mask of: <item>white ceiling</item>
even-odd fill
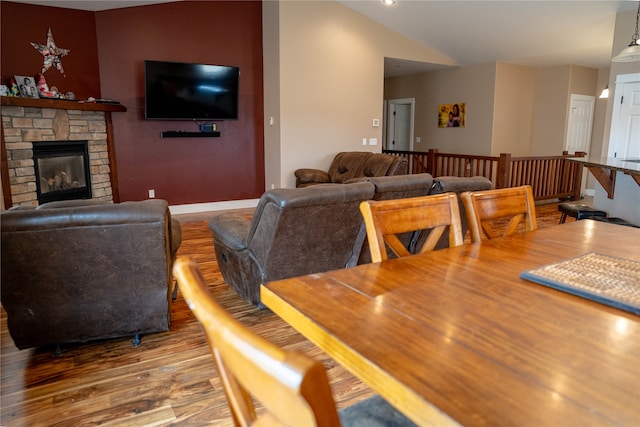
[[[477,0],[417,1],[397,0],[396,4],[390,7],[377,0],[360,1],[354,0],[338,0],[343,4],[407,37],[420,42],[450,57],[461,66],[494,62],[505,62],[536,67],[546,67],[570,64],[596,68],[608,67],[610,62],[616,14],[623,11],[638,9],[638,1],[552,1],[548,0],[528,1],[487,1]],[[431,68],[426,64],[399,62],[404,68],[397,68],[398,61],[389,60],[385,68],[385,76],[404,74]],[[634,28],[628,28],[630,42]]]
[[[337,0],[342,4],[402,34],[450,57],[461,66],[465,66],[499,61],[535,67],[545,67],[572,64],[595,68],[609,67],[610,62],[616,14],[624,11],[637,10],[638,1],[590,0],[572,0],[566,1],[544,0],[499,0],[495,1],[473,0],[448,0],[444,1],[424,0],[398,0],[392,7],[384,6],[380,0]],[[174,1],[170,0],[13,0],[18,2],[96,11]],[[388,58],[385,62],[385,76],[402,75],[442,68],[438,65],[405,60],[401,58]],[[629,42],[635,28],[629,28]]]

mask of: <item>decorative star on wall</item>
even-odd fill
[[[50,27],[48,31],[46,45],[31,42],[31,45],[44,56],[44,61],[41,73],[45,73],[52,65],[61,72],[66,77],[61,61],[61,58],[69,54],[71,50],[67,49],[59,48],[56,46]]]

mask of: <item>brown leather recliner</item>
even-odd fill
[[[269,281],[353,266],[359,264],[370,262],[370,258],[365,229],[359,207],[361,201],[370,199],[385,200],[433,194],[444,191],[467,191],[491,188],[491,182],[484,178],[463,178],[445,177],[434,180],[430,174],[417,174],[363,178],[357,179],[347,184],[332,184],[316,185],[302,188],[270,190],[263,194],[251,219],[239,212],[220,212],[211,219],[209,224],[213,237],[216,259],[225,282],[243,298],[258,307],[264,307],[260,301],[260,284]]]
[[[404,175],[408,173],[408,163],[405,158],[388,154],[367,152],[341,152],[335,156],[327,172],[317,169],[299,169],[294,172],[296,179],[296,188],[305,187],[311,185],[326,183],[346,183],[358,178],[400,175]]]
[[[251,219],[239,214],[223,212],[211,218],[209,224],[213,237],[216,259],[225,282],[247,301],[259,307],[263,307],[260,298],[260,284],[268,281],[342,268],[356,263],[360,253],[360,247],[354,248],[362,221],[358,206],[362,201],[371,199],[374,195],[374,184],[367,182],[349,184],[328,184],[296,189],[278,189],[264,192]]]
[[[169,329],[172,294],[172,263],[181,240],[179,223],[171,218],[166,200],[154,200],[110,204],[81,201],[55,202],[44,204],[36,208],[22,208],[1,213],[2,271],[1,299],[8,316],[8,329],[17,347],[21,349],[47,345],[140,335]]]

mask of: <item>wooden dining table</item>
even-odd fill
[[[640,426],[640,315],[520,278],[521,272],[589,253],[603,254],[640,262],[640,229],[589,220],[582,220],[503,238],[334,271],[269,282],[260,287],[264,304],[420,426],[581,426]]]

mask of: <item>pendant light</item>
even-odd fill
[[[609,96],[609,91],[608,84],[602,91],[599,97],[600,98],[608,98]]]
[[[636,17],[635,32],[632,37],[631,43],[616,56],[611,60],[614,62],[629,62],[640,61],[640,45],[638,44],[638,40],[640,37],[638,31],[638,23],[640,19],[640,3],[639,1],[637,15]]]

